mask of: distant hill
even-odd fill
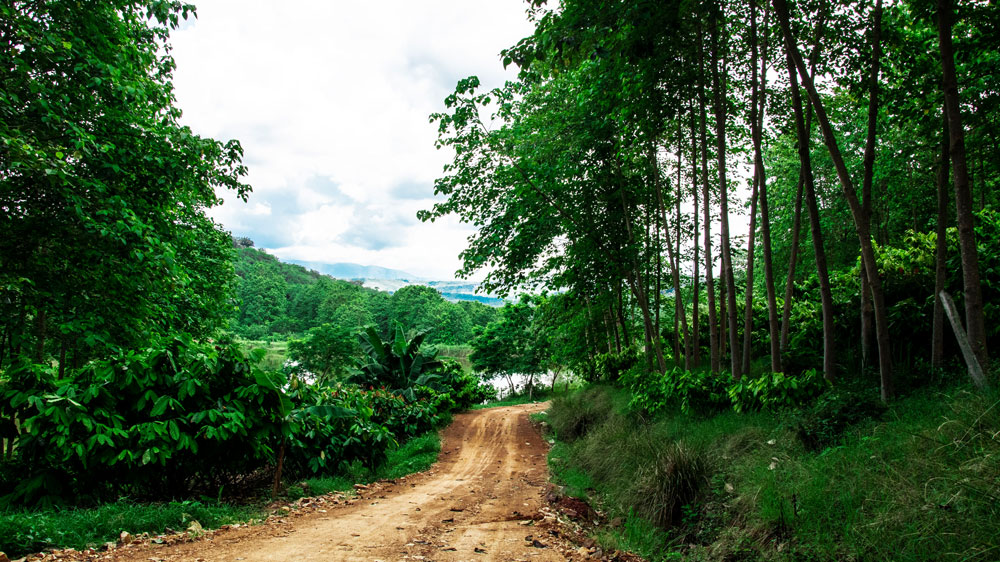
[[[404,271],[376,266],[370,266],[348,263],[327,263],[296,260],[287,260],[287,263],[294,264],[337,279],[352,281],[361,281],[364,287],[381,291],[392,293],[407,285],[425,285],[437,289],[445,299],[453,302],[464,301],[474,301],[496,307],[502,306],[504,301],[496,296],[477,294],[478,287],[477,283],[466,281],[440,281],[428,280]]]
[[[331,264],[319,262],[312,262],[297,260],[287,260],[287,262],[300,265],[335,278],[347,280],[364,279],[374,279],[395,280],[413,282],[422,282],[426,280],[404,271],[375,266],[367,266],[350,263],[337,263]]]

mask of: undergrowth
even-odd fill
[[[266,501],[262,497],[246,503],[237,504],[221,502],[214,498],[204,498],[200,501],[179,501],[164,503],[139,503],[124,499],[90,508],[19,510],[0,511],[0,551],[13,558],[52,548],[76,548],[101,547],[104,543],[118,540],[120,532],[160,534],[173,530],[184,531],[192,521],[198,521],[206,530],[226,524],[249,522],[267,517]],[[356,461],[342,474],[311,478],[288,487],[287,498],[292,500],[306,496],[317,496],[332,492],[350,492],[355,483],[366,483],[383,479],[394,479],[427,469],[436,461],[440,448],[440,439],[435,431],[411,439],[388,453],[386,462],[373,472]]]
[[[546,417],[558,439],[550,454],[550,468],[567,494],[595,501],[616,524],[600,531],[597,537],[606,547],[633,551],[651,560],[899,560],[998,560],[1000,555],[1000,404],[996,395],[982,396],[961,388],[921,391],[892,403],[887,410],[832,395],[799,412],[738,414],[729,410],[706,418],[677,414],[652,417],[628,408],[629,393],[608,387],[593,387],[554,402]]]

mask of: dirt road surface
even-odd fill
[[[267,524],[226,529],[195,541],[169,545],[135,544],[106,553],[98,559],[134,562],[167,561],[400,561],[553,561],[580,559],[574,547],[559,536],[558,526],[545,521],[547,484],[546,445],[529,420],[529,414],[545,409],[543,404],[528,405],[480,410],[457,415],[444,433],[440,460],[429,471],[392,483],[380,483],[360,491],[357,497],[343,501],[331,500],[301,514],[291,513]]]

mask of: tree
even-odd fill
[[[987,346],[979,263],[972,211],[972,199],[965,147],[965,136],[959,98],[952,40],[952,2],[948,0],[938,0],[937,17],[943,78],[943,87],[950,143],[949,150],[952,168],[962,263],[966,328],[975,356],[984,370],[989,370],[989,358]]]
[[[481,373],[485,379],[500,377],[506,378],[512,394],[515,390],[513,379],[514,375],[523,375],[528,377],[528,388],[532,387],[533,377],[546,371],[544,365],[547,349],[547,342],[535,322],[536,308],[525,298],[516,304],[508,303],[500,311],[498,318],[476,334],[472,342],[473,350],[469,357],[474,370]]]
[[[871,239],[870,220],[856,194],[853,181],[845,163],[824,106],[813,81],[799,53],[790,29],[788,10],[785,0],[775,0],[774,4],[791,57],[812,101],[823,136],[851,211],[860,245],[864,271],[876,272],[875,256]],[[866,275],[870,285],[876,321],[876,332],[879,350],[882,396],[883,400],[887,400],[893,394],[891,357],[888,322],[884,297],[881,281],[877,275]],[[876,31],[873,36],[874,66],[878,64],[878,31],[880,24],[881,1],[877,0],[873,27]],[[869,128],[869,138],[874,134],[874,130]]]
[[[286,309],[286,301],[287,283],[281,274],[278,267],[272,263],[260,263],[255,265],[246,278],[241,281],[238,294],[241,302],[239,309],[238,323],[243,327],[243,334],[250,337],[262,337],[270,332],[270,326],[284,316]]]
[[[319,381],[326,382],[339,378],[346,374],[350,365],[358,350],[357,337],[352,329],[331,324],[323,324],[309,330],[303,339],[293,339],[288,342],[288,358],[297,362],[299,367],[314,374]]]
[[[0,92],[0,255],[4,256],[0,279],[1,368],[17,360],[45,361],[50,356],[77,366],[119,346],[141,346],[151,335],[183,331],[203,336],[222,326],[231,313],[231,240],[203,212],[220,202],[215,189],[246,199],[250,188],[239,180],[245,173],[240,144],[201,138],[179,124],[170,81],[174,65],[166,42],[169,32],[194,11],[187,4],[160,2],[54,2],[43,3],[13,2],[0,6]]]

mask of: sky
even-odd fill
[[[247,236],[281,259],[331,263],[346,262],[400,269],[425,278],[450,280],[461,265],[458,255],[473,230],[453,216],[422,224],[414,215],[434,203],[433,184],[450,155],[433,147],[438,132],[427,116],[444,108],[443,101],[462,77],[478,75],[487,89],[514,77],[515,69],[503,70],[498,53],[532,32],[524,0],[389,0],[378,2],[331,0],[201,0],[196,2],[198,18],[184,23],[170,38],[177,67],[173,84],[184,123],[200,135],[241,142],[253,192],[246,204],[231,193],[220,193],[226,202],[208,213],[236,236]]]

